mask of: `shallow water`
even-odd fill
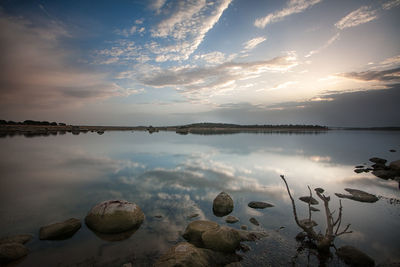
[[[353,166],[365,163],[373,156],[382,157],[390,161],[400,159],[400,133],[379,131],[330,131],[318,134],[244,134],[222,135],[180,135],[170,132],[161,132],[150,135],[146,132],[106,132],[103,136],[95,133],[28,138],[17,136],[0,139],[0,236],[27,233],[34,233],[34,240],[27,244],[30,254],[19,262],[19,266],[47,266],[94,265],[119,266],[126,262],[132,262],[137,266],[149,266],[167,249],[183,239],[181,235],[189,221],[205,218],[225,225],[224,218],[216,217],[212,211],[212,201],[220,191],[228,192],[234,200],[235,208],[231,214],[239,218],[240,222],[229,226],[237,228],[244,224],[253,230],[266,230],[270,232],[269,238],[248,244],[251,248],[251,252],[243,253],[242,266],[273,266],[290,264],[299,245],[294,238],[300,230],[295,224],[289,199],[279,175],[284,174],[296,199],[308,193],[307,185],[313,188],[323,187],[331,197],[331,209],[337,209],[339,200],[333,193],[343,193],[345,188],[356,188],[384,197],[375,203],[364,203],[343,199],[343,224],[351,223],[352,234],[344,235],[334,241],[337,248],[343,245],[353,245],[370,255],[378,263],[400,260],[400,205],[389,201],[390,197],[399,199],[399,184],[391,180],[382,180],[369,173],[356,174]],[[128,239],[117,242],[109,242],[95,235],[84,225],[72,238],[62,241],[39,241],[37,232],[41,226],[72,217],[83,219],[93,205],[106,199],[124,199],[138,204],[145,213],[146,219],[139,229]],[[312,252],[306,249],[294,260],[297,265],[305,265],[308,261],[312,267],[318,265],[318,259]],[[273,203],[275,207],[262,210],[253,210],[246,205],[250,202],[259,200]],[[317,212],[312,216],[319,224],[320,229],[324,232],[324,213]],[[300,217],[307,217],[306,203],[297,202]],[[342,266],[342,262],[334,255],[327,263],[332,266]],[[255,217],[261,224],[257,227],[249,222],[249,217]],[[187,219],[193,213],[200,214],[197,218]],[[388,151],[396,148],[395,154]]]

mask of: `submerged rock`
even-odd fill
[[[202,234],[207,231],[212,230],[219,228],[219,226],[217,223],[210,221],[202,220],[198,220],[192,222],[188,224],[184,233],[183,236],[185,239],[194,244],[201,247],[205,245],[203,243],[202,240]]]
[[[369,161],[374,162],[372,163],[384,164],[388,161],[385,159],[380,158],[376,157],[372,157],[374,158],[370,158]]]
[[[14,242],[15,243],[8,243],[0,244],[0,263],[8,263],[19,259],[27,255],[28,254],[28,250],[23,244]]]
[[[227,215],[232,212],[234,206],[232,198],[226,193],[224,192],[222,192],[214,199],[213,204],[213,211],[216,216],[221,217]]]
[[[351,246],[341,246],[336,252],[339,258],[340,258],[347,264],[351,266],[358,267],[364,267],[375,266],[375,264],[374,260],[364,253],[356,248]]]
[[[190,215],[186,218],[191,219],[199,216],[199,214],[198,213],[195,213]]]
[[[255,209],[262,209],[272,207],[273,207],[275,206],[269,203],[256,201],[253,201],[249,203],[248,206]]]
[[[234,216],[230,216],[230,215],[226,217],[225,221],[228,223],[235,223],[239,221],[240,220],[236,217]]]
[[[334,194],[340,198],[346,198],[357,201],[362,202],[374,203],[375,202],[379,200],[375,195],[359,190],[355,189],[345,188],[345,192],[346,191],[351,194],[349,195],[342,194],[338,193],[336,193]]]
[[[133,203],[123,200],[108,200],[100,203],[96,205],[90,210],[85,219],[87,226],[91,229],[97,232],[107,234],[117,234],[129,231],[133,229],[139,228],[142,223],[144,219],[144,215],[139,206]]]
[[[391,149],[388,151],[392,152],[396,152],[396,150],[395,149]]]
[[[390,169],[395,170],[396,170],[400,171],[400,160],[396,160],[398,161],[394,161],[389,164]]]
[[[41,227],[39,231],[39,239],[42,240],[59,240],[66,239],[72,236],[81,228],[81,223],[79,219],[73,218],[71,218],[63,222],[59,222],[55,223],[45,226]]]
[[[19,235],[11,236],[0,238],[0,244],[11,243],[17,243],[24,244],[32,240],[33,236],[30,234],[21,234]]]
[[[241,229],[243,230],[247,230],[248,229],[247,225],[241,225]]]
[[[308,196],[301,196],[303,197],[299,197],[299,201],[300,200],[307,203],[307,204],[310,203],[312,205],[318,205],[319,203],[315,198]]]
[[[259,226],[259,222],[253,217],[248,220],[253,224],[257,226]]]
[[[189,243],[185,242],[181,242],[168,250],[167,252],[158,259],[154,266],[157,267],[171,267],[175,266],[186,267],[197,267],[220,266],[224,266],[233,262],[238,262],[241,258],[237,255],[231,252],[230,254],[213,251],[209,249],[199,248]]]
[[[217,251],[229,253],[233,252],[239,247],[240,243],[240,236],[238,232],[234,229],[224,226],[220,226],[220,227],[206,231],[202,235],[202,241],[205,247],[212,250]]]

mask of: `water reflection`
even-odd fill
[[[262,135],[240,134],[219,136],[181,135],[160,132],[152,135],[146,133],[114,132],[106,135],[89,134],[76,136],[70,134],[31,139],[20,137],[0,139],[0,172],[2,176],[0,182],[0,236],[22,233],[36,233],[41,226],[53,221],[61,221],[69,217],[83,218],[94,204],[109,199],[124,199],[138,204],[147,216],[143,225],[126,240],[111,243],[96,236],[85,226],[70,240],[57,244],[35,240],[27,245],[32,251],[20,266],[31,266],[39,262],[50,265],[90,262],[134,261],[144,266],[149,265],[161,254],[174,244],[182,240],[181,233],[192,219],[187,218],[193,213],[200,214],[196,219],[207,219],[226,225],[224,218],[217,218],[212,211],[212,201],[220,191],[228,192],[234,200],[233,215],[239,218],[239,222],[230,226],[238,228],[243,224],[252,229],[278,229],[285,226],[278,234],[251,246],[252,250],[246,253],[243,262],[244,267],[263,264],[284,265],[296,252],[296,242],[294,238],[299,230],[292,220],[290,202],[278,175],[283,174],[293,178],[290,189],[297,195],[307,195],[307,185],[326,188],[331,194],[342,191],[347,187],[358,188],[385,198],[398,198],[397,183],[378,179],[370,173],[354,174],[353,167],[373,156],[379,156],[392,161],[399,157],[399,153],[390,153],[386,148],[397,148],[398,133],[331,132],[320,135],[288,135],[270,134]],[[397,255],[400,223],[398,206],[390,204],[383,199],[373,204],[356,203],[350,200],[343,200],[346,222],[352,223],[355,237],[341,236],[337,241],[338,246],[345,244],[355,245],[373,257],[377,263],[389,260],[400,260]],[[273,203],[276,207],[259,212],[246,206],[251,201],[263,201]],[[315,220],[322,225],[325,220],[323,214],[315,214]],[[252,216],[261,223],[258,227],[248,223]],[[305,261],[307,256],[303,254],[296,259],[301,263]],[[307,214],[306,207],[301,207],[298,213]],[[334,200],[333,210],[339,206]]]

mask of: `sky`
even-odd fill
[[[20,121],[28,119],[53,121],[85,125],[175,125],[200,122],[217,122],[247,124],[315,124],[331,126],[400,126],[400,0],[207,0],[154,0],[150,1],[130,0],[109,1],[59,0],[0,0],[0,119]]]

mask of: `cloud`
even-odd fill
[[[212,52],[204,54],[195,55],[194,58],[196,60],[203,60],[208,63],[213,64],[220,64],[224,62],[225,62],[226,58],[225,54],[221,52],[217,51],[213,52]]]
[[[371,70],[360,72],[352,72],[339,74],[339,76],[345,77],[346,78],[359,80],[364,81],[368,81],[389,82],[400,82],[400,67],[399,67],[391,69],[378,71],[375,71]]]
[[[361,6],[361,7],[345,16],[335,24],[336,28],[342,30],[346,28],[354,27],[374,20],[378,17],[377,14],[377,10],[370,9],[372,8],[368,6]]]
[[[252,39],[248,41],[243,44],[244,45],[244,49],[247,50],[251,50],[255,48],[257,46],[263,42],[267,40],[267,38],[262,36],[261,37],[257,37]]]
[[[389,10],[400,5],[400,0],[393,0],[386,2],[382,4],[382,8],[385,10]]]
[[[339,39],[340,35],[340,33],[338,32],[330,38],[326,43],[317,49],[311,51],[304,57],[309,57],[315,54],[321,53],[320,52],[320,51],[327,48],[328,47],[337,40]]]
[[[193,0],[191,1],[176,1],[170,11],[171,13],[168,17],[160,22],[156,27],[151,30],[151,36],[154,38],[160,38],[164,41],[162,47],[157,43],[149,47],[152,53],[159,54],[159,62],[172,60],[173,61],[186,60],[197,48],[202,42],[206,34],[219,20],[224,11],[226,10],[231,2],[231,0],[220,0],[212,2],[207,2],[204,0]]]
[[[270,60],[250,62],[227,62],[215,66],[203,67],[184,67],[165,69],[161,69],[157,71],[140,73],[137,78],[140,82],[146,85],[154,87],[163,87],[170,86],[175,87],[180,93],[191,93],[192,96],[205,91],[209,93],[216,92],[233,87],[237,81],[257,77],[262,73],[269,71],[274,72],[284,72],[298,64],[296,55],[292,52],[285,56],[276,57]]]
[[[38,108],[56,108],[79,105],[94,99],[105,98],[113,96],[122,95],[126,93],[122,88],[108,81],[109,77],[106,73],[97,72],[85,66],[74,56],[74,52],[62,46],[62,41],[73,37],[63,25],[54,21],[46,21],[41,25],[29,20],[7,16],[3,14],[0,18],[0,39],[2,55],[0,59],[0,110],[9,112],[14,109],[20,111],[29,112],[29,109]]]
[[[162,8],[165,4],[166,0],[153,0],[150,6],[151,9],[155,10],[158,15],[160,13]]]
[[[262,18],[259,18],[255,20],[254,25],[259,28],[264,28],[269,24],[283,20],[284,18],[293,14],[301,13],[302,12],[316,4],[322,1],[323,0],[291,0],[287,3],[286,7],[278,11],[271,13],[266,16]]]

